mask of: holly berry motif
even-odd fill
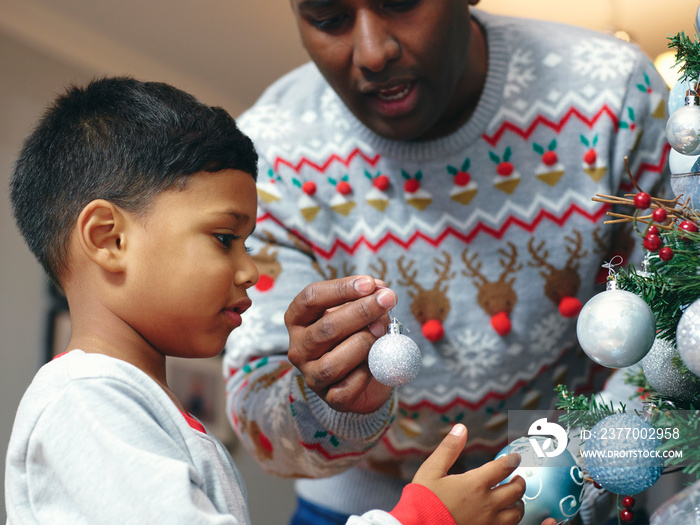
[[[598,134],[596,134],[590,142],[584,135],[580,135],[581,142],[588,148],[584,154],[583,158],[583,162],[591,168],[595,166],[597,159],[597,154],[595,148],[597,144],[598,138]]]
[[[507,177],[511,175],[514,171],[514,167],[510,160],[512,156],[512,149],[508,146],[505,151],[502,158],[492,152],[489,152],[489,156],[491,160],[497,164],[496,170],[497,174],[503,177]]]
[[[618,125],[620,129],[628,129],[633,132],[636,130],[635,115],[634,109],[632,107],[628,107],[627,110],[629,122],[625,121],[620,121]]]
[[[407,172],[405,170],[401,170],[402,175],[405,180],[404,187],[404,192],[411,194],[415,193],[419,190],[421,186],[420,182],[423,176],[422,171],[418,171],[413,177]]]
[[[352,192],[352,187],[349,182],[349,177],[346,173],[339,181],[332,178],[328,179],[330,183],[336,187],[336,191],[340,194],[344,196],[349,196]]]
[[[367,171],[365,171],[365,176],[369,178],[372,183],[373,187],[383,192],[389,188],[390,184],[390,180],[388,176],[379,172],[374,175]]]
[[[546,151],[544,147],[536,143],[533,144],[533,150],[537,153],[542,157],[542,161],[545,165],[550,167],[556,165],[558,161],[558,157],[555,151],[557,144],[556,139],[553,139],[548,146]]]
[[[470,165],[470,160],[468,157],[462,164],[460,168],[448,165],[446,169],[453,177],[455,185],[461,187],[467,186],[471,181],[471,176],[468,172]]]
[[[277,181],[281,181],[281,177],[275,173],[272,169],[269,169],[267,173],[268,177],[267,181],[263,180],[259,180],[257,184],[257,192],[260,199],[264,202],[269,203],[281,200],[281,195],[276,186]]]

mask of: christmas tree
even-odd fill
[[[667,472],[680,470],[700,479],[700,101],[700,43],[696,34],[694,41],[682,32],[669,39],[669,47],[675,48],[680,77],[669,98],[670,117],[667,126],[667,138],[672,147],[669,157],[671,184],[676,199],[663,199],[650,195],[637,185],[626,168],[637,191],[624,196],[596,195],[594,200],[617,206],[629,206],[630,213],[609,212],[606,224],[632,223],[646,254],[640,268],[630,265],[615,271],[611,268],[608,289],[585,305],[579,317],[579,342],[586,353],[597,362],[612,368],[625,368],[625,382],[636,387],[636,395],[643,403],[643,413],[629,414],[624,403],[606,404],[598,397],[573,396],[565,386],[558,385],[559,407],[567,413],[559,420],[589,436],[626,428],[636,448],[670,452],[661,463],[629,461],[630,469],[613,469],[615,461],[599,464],[584,457],[586,479],[621,497],[643,491],[655,483],[663,468]],[[605,337],[584,327],[588,307],[595,308],[594,301],[619,301],[618,292],[628,294],[622,303],[628,309],[650,310],[652,326],[630,331],[630,339],[623,353],[626,362],[619,353],[606,355],[606,346],[588,344],[585,337]],[[700,482],[696,482],[681,499],[688,510],[684,516],[694,515],[687,523],[699,523],[694,516],[700,516]],[[585,441],[581,448],[621,446],[622,441]],[[621,506],[618,497],[619,521],[630,515],[629,498],[624,498]],[[675,515],[662,508],[656,520],[677,523]],[[634,304],[629,293],[644,301],[641,307]],[[634,418],[615,425],[610,423],[621,417]],[[651,337],[640,334],[651,329]]]

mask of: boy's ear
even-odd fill
[[[126,217],[118,207],[109,201],[97,199],[85,206],[78,217],[77,226],[77,233],[79,244],[83,251],[94,263],[111,273],[119,273],[125,270],[125,257],[124,259]]]

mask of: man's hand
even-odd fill
[[[334,409],[343,412],[370,413],[380,408],[390,396],[391,388],[376,381],[370,373],[367,362],[367,356],[372,345],[378,337],[383,335],[390,320],[388,312],[394,307],[397,301],[396,294],[385,286],[383,282],[368,276],[353,276],[345,278],[314,283],[306,287],[291,303],[285,315],[285,321],[290,339],[288,356],[291,363],[301,371],[307,386]]]

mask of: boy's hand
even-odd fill
[[[458,525],[515,525],[523,518],[524,505],[521,499],[525,492],[526,482],[518,475],[505,485],[496,486],[514,471],[519,462],[519,456],[513,454],[510,462],[517,465],[509,467],[509,456],[503,457],[462,474],[446,475],[462,451],[467,441],[467,428],[458,423],[421,466],[414,477],[413,482],[424,486],[432,491],[446,506]],[[541,525],[555,525],[555,520],[549,517]]]
[[[334,409],[343,412],[370,413],[380,408],[391,395],[391,388],[376,381],[371,374],[367,362],[367,357],[372,344],[383,334],[390,320],[388,313],[396,303],[396,294],[385,286],[383,282],[367,276],[353,276],[345,278],[314,283],[306,287],[291,303],[285,315],[285,321],[290,339],[288,356],[291,363],[301,371],[307,386]]]

